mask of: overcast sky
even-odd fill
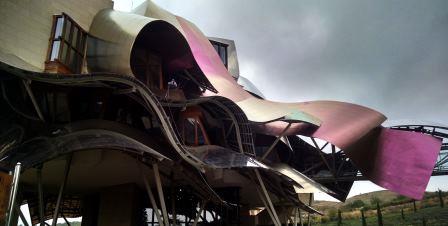
[[[444,0],[394,0],[377,0],[373,1],[355,0],[325,1],[311,0],[307,1],[299,0],[282,1],[268,0],[228,0],[224,1],[212,0],[155,0],[158,5],[193,22],[207,35],[235,40],[238,54],[241,75],[251,80],[268,99],[289,102],[316,100],[336,100],[356,103],[379,110],[392,120],[408,119],[435,122],[448,125],[448,1]],[[448,190],[448,177],[441,177],[431,182],[431,190],[441,186]],[[116,2],[116,6],[125,10],[132,7],[131,1],[121,0]],[[369,184],[359,190],[377,189]],[[143,0],[133,0],[133,6],[138,5]]]

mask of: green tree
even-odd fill
[[[332,220],[336,219],[337,217],[338,212],[337,209],[333,208],[331,209],[330,209],[328,213],[328,217]]]
[[[352,202],[349,204],[349,207],[352,209],[360,208],[365,206],[365,203],[361,200],[356,200]]]
[[[340,209],[338,209],[338,224],[336,225],[341,226],[342,224],[342,214]]]
[[[394,200],[391,200],[396,202],[408,200],[408,198],[407,197],[402,195],[399,195],[393,199]]]
[[[383,221],[381,209],[378,201],[377,203],[377,214],[378,226],[383,226]]]
[[[364,214],[364,210],[362,208],[361,210],[361,214],[362,222],[362,226],[367,226],[366,219]]]
[[[381,203],[381,199],[376,196],[372,196],[370,199],[370,205],[373,206],[374,206]]]
[[[444,208],[444,204],[442,192],[439,188],[438,193],[438,194],[440,205],[443,209]]]

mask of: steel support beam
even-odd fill
[[[31,100],[37,114],[40,120],[41,119],[44,123],[45,121],[45,120],[38,104],[33,93],[29,84],[32,81],[28,80],[22,80],[26,90]]]
[[[318,150],[318,154],[319,154],[322,160],[326,166],[330,171],[333,176],[334,180],[334,181],[337,185],[337,179],[335,171],[329,164],[325,157],[322,153],[324,148],[330,143],[328,142],[326,142],[325,145],[320,148],[318,144],[317,143],[314,138],[311,138],[312,141],[315,146]]]
[[[20,208],[21,207],[16,206],[15,208],[16,210],[19,214],[19,216],[21,220],[24,225],[25,226],[29,226],[28,222],[27,222],[25,217],[23,213]]]
[[[19,182],[20,180],[21,167],[21,163],[19,162],[18,162],[15,167],[14,172],[12,184],[10,193],[8,205],[7,214],[6,226],[12,226],[13,224],[13,214],[15,210],[17,195]]]
[[[280,222],[281,222],[275,210],[274,205],[273,205],[266,188],[259,172],[258,169],[254,169],[255,173],[261,187],[265,197],[268,203],[270,208],[271,208],[272,212],[273,215],[276,220],[276,221],[280,226]]]
[[[233,120],[232,123],[228,130],[227,132],[226,130],[225,138],[227,139],[231,133],[232,130],[235,125],[235,123]]]
[[[171,184],[171,203],[172,210],[173,226],[177,226],[177,217],[175,205],[176,197],[177,195],[174,186],[174,172],[172,171],[170,176]]]
[[[203,201],[203,202],[197,214],[193,223],[193,226],[197,226],[197,224],[201,215],[202,211],[204,210],[205,206],[207,203],[207,201]]]
[[[142,165],[139,161],[138,163],[140,167],[140,173],[142,177],[146,190],[150,199],[150,201],[152,208],[153,215],[155,214],[156,217],[160,226],[164,226],[162,219],[158,210],[157,204],[154,197],[153,193],[149,184],[149,182],[146,176],[143,171],[142,166]],[[154,221],[153,219],[152,221]]]
[[[298,208],[295,207],[294,210],[294,216],[293,225],[296,226],[297,226],[297,222],[298,224],[297,219],[298,221],[297,216]]]
[[[44,211],[43,195],[42,180],[42,166],[39,166],[37,169],[36,174],[37,172],[37,181],[38,199],[38,204],[39,218],[40,226],[45,226]]]
[[[61,214],[65,222],[68,226],[71,226],[70,222],[68,221],[64,215],[65,214]]]
[[[169,221],[165,203],[164,195],[159,172],[158,164],[156,163],[153,164],[153,169],[156,183],[156,187],[157,189],[160,202],[163,216],[163,220],[166,226],[169,226]]]
[[[64,177],[62,183],[60,187],[58,196],[55,209],[54,212],[52,226],[56,226],[57,224],[57,219],[59,215],[59,212],[62,200],[63,192],[64,192],[68,177],[70,170],[72,158],[72,154],[70,154],[67,159],[64,171]]]
[[[260,160],[264,160],[270,153],[276,145],[284,135],[286,132],[290,127],[292,123],[288,123],[288,125],[287,125],[279,136],[278,135],[275,141],[274,141],[268,149],[263,155],[260,159]]]
[[[278,223],[271,210],[264,197],[262,193],[258,187],[259,186],[255,186],[258,194],[264,205],[266,209],[267,210],[270,217],[275,226],[278,226]]]
[[[202,90],[200,91],[205,92],[206,89],[204,88],[203,87],[188,71],[188,70],[185,69],[184,72],[191,81],[196,84],[196,85],[202,89]]]
[[[309,200],[309,205],[311,208],[312,204],[313,198],[313,193],[310,193]],[[312,213],[308,212],[308,221],[307,226],[310,226],[311,224],[311,214]]]

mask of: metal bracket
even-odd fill
[[[32,82],[29,80],[22,80],[22,81],[27,92],[31,100],[36,112],[38,115],[39,119],[41,119],[44,123],[45,121],[45,120],[42,113],[40,109],[33,93],[29,84]]]
[[[263,155],[260,159],[260,160],[264,160],[270,153],[276,145],[284,135],[286,132],[290,127],[292,123],[288,123],[288,125],[287,125],[279,136],[278,135],[275,141],[274,141],[268,149]]]

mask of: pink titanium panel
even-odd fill
[[[366,178],[383,187],[388,189],[415,199],[421,199],[423,196],[430,177],[442,143],[442,141],[431,136],[415,132],[403,131],[385,128],[377,128],[364,137],[351,147],[345,150],[345,151]]]
[[[208,39],[202,34],[200,30],[195,27],[195,25],[180,17],[176,17],[185,33],[186,38],[195,59],[200,68],[204,74],[206,76],[219,92],[220,96],[226,97],[236,102],[252,97],[252,95],[245,91],[240,86],[229,73],[223,64],[220,58]],[[208,95],[215,95],[212,93],[208,93]]]
[[[301,134],[316,137],[330,142],[343,149],[363,136],[372,129],[380,125],[386,118],[380,113],[371,109],[357,105],[348,103],[332,101],[315,101],[300,103],[282,103],[262,100],[255,98],[240,87],[229,73],[222,63],[214,48],[206,37],[192,24],[180,17],[177,17],[192,51],[194,58],[204,74],[218,91],[218,95],[226,97],[237,103],[248,116],[251,121],[249,111],[261,114],[267,114],[278,109],[285,109],[287,112],[295,109],[315,117],[321,121],[320,128],[309,130],[297,129],[305,127],[300,122],[291,127],[289,134]],[[263,125],[259,128],[262,132],[274,135],[280,135],[287,124],[283,122],[274,122]],[[210,92],[205,95],[217,95]]]
[[[416,199],[421,199],[432,172],[442,142],[424,134],[387,129],[379,127],[386,118],[379,112],[357,105],[347,103],[331,101],[316,101],[301,103],[278,103],[265,101],[254,98],[237,84],[221,62],[219,57],[206,37],[192,24],[180,17],[176,17],[181,26],[192,51],[194,58],[204,74],[218,91],[218,95],[231,99],[239,105],[244,111],[245,107],[250,108],[261,113],[266,113],[275,107],[289,109],[294,108],[321,120],[321,126],[317,128],[306,123],[294,123],[286,134],[301,134],[322,139],[334,144],[345,151],[365,176],[377,184],[391,190]],[[259,132],[275,135],[280,135],[288,123],[280,121],[257,125]],[[217,95],[212,93],[206,93],[206,95]]]

